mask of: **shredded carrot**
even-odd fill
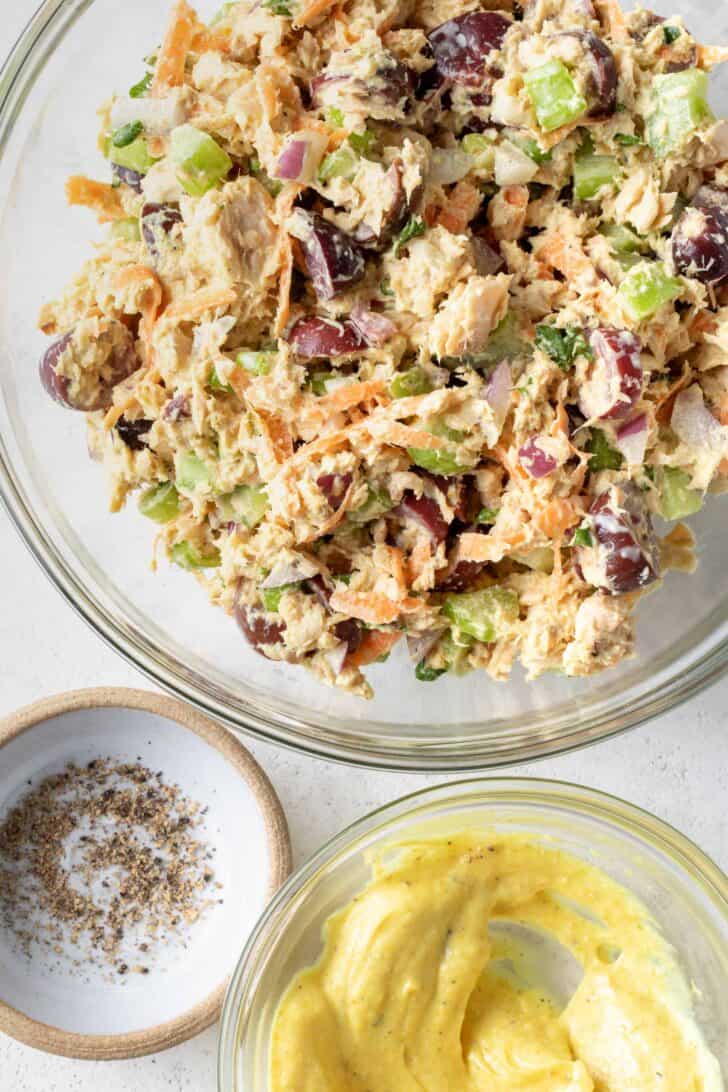
[[[145,265],[132,265],[121,270],[116,279],[116,287],[120,289],[136,283],[145,284],[145,297],[142,307],[142,312],[143,337],[147,346],[151,344],[152,331],[162,305],[163,297],[163,288],[161,282],[154,271]]]
[[[499,561],[510,551],[524,544],[526,540],[525,532],[521,530],[512,533],[507,538],[491,533],[487,535],[465,532],[459,536],[457,548],[455,552],[454,565],[461,561],[488,562]]]
[[[408,578],[410,585],[422,575],[432,556],[430,541],[426,538],[422,538],[416,544],[412,552],[408,561]]]
[[[407,585],[404,562],[404,553],[399,547],[385,546],[379,549],[386,551],[389,561],[388,567],[399,587],[402,592],[406,592]]]
[[[232,289],[221,289],[212,287],[201,289],[177,300],[169,305],[160,316],[160,320],[166,323],[174,324],[187,321],[193,321],[209,310],[228,307],[237,300],[237,293]]]
[[[113,405],[107,412],[103,421],[103,426],[105,431],[109,431],[113,429],[125,412],[128,407],[134,399],[132,398],[123,404]]]
[[[283,252],[283,257],[280,274],[277,310],[274,325],[275,336],[281,337],[287,323],[290,311],[290,294],[292,282],[293,266],[293,251],[290,238],[285,233],[281,233],[286,237],[281,239],[281,245]]]
[[[567,239],[561,234],[557,232],[552,232],[542,236],[543,241],[533,249],[538,259],[545,262],[558,271],[568,279],[573,280],[585,274],[596,276],[593,264],[583,251],[579,243],[575,240]]]
[[[710,312],[702,311],[697,311],[688,324],[688,328],[691,338],[695,341],[702,341],[705,334],[713,334],[717,329],[717,323],[714,317]]]
[[[371,664],[390,652],[402,637],[401,632],[393,632],[370,630],[365,633],[357,650],[347,655],[345,663],[345,667],[361,667]]]
[[[86,207],[96,211],[99,223],[104,223],[125,218],[127,214],[118,192],[111,185],[93,180],[86,177],[77,175],[68,178],[65,189],[67,201],[70,205]]]
[[[335,591],[329,600],[332,610],[358,619],[372,625],[389,624],[395,621],[402,612],[421,609],[425,601],[415,598],[406,598],[396,601],[377,593],[349,591],[345,589]]]
[[[322,526],[318,528],[310,535],[306,539],[302,540],[303,544],[315,541],[322,537],[331,533],[343,520],[346,516],[350,505],[350,501],[354,491],[353,481],[349,486],[339,506],[333,514],[326,520]]]
[[[256,407],[256,412],[266,432],[275,457],[279,463],[283,463],[293,455],[293,443],[291,434],[284,420],[279,415]]]
[[[728,48],[703,45],[697,45],[697,67],[705,70],[709,70],[718,65],[728,61]]]
[[[445,446],[445,441],[441,438],[429,433],[396,422],[380,421],[371,418],[364,424],[373,438],[392,445],[406,448],[410,447],[419,449],[438,450]]]
[[[728,425],[728,393],[724,393],[720,398],[716,408],[717,415],[718,419],[722,425]]]
[[[335,0],[312,0],[294,19],[293,27],[305,27],[334,6]]]
[[[186,57],[191,47],[198,25],[198,21],[195,11],[183,0],[177,0],[168,29],[158,56],[150,93],[154,97],[162,97],[169,89],[182,85],[184,81]]]
[[[460,234],[464,233],[468,225],[482,205],[483,195],[476,187],[465,181],[459,181],[449,195],[447,208],[440,211],[436,221],[453,234]],[[528,191],[526,191],[526,204],[528,200]]]
[[[189,47],[196,53],[213,52],[219,52],[224,53],[229,52],[231,48],[230,37],[230,32],[225,30],[214,31],[204,26],[200,26],[195,30]]]
[[[610,36],[616,41],[625,41],[628,37],[628,27],[618,0],[594,0],[601,23],[605,24]]]
[[[554,498],[540,511],[534,516],[533,521],[536,527],[548,538],[552,540],[562,537],[565,532],[581,520],[583,514],[573,501],[563,498]]]
[[[317,399],[317,406],[327,413],[332,412],[342,412],[361,403],[366,402],[382,394],[386,388],[383,380],[367,380],[340,387],[330,394]]]

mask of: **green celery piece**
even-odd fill
[[[261,589],[261,597],[265,610],[272,613],[278,612],[283,594],[288,590],[297,589],[300,585],[297,581],[274,588],[265,589]]]
[[[133,170],[140,174],[146,174],[149,170],[158,160],[150,155],[146,139],[142,136],[138,136],[135,140],[124,146],[114,146],[113,141],[109,143],[108,157],[111,162],[121,167]]]
[[[366,128],[363,133],[351,133],[348,138],[348,142],[352,149],[360,156],[366,157],[370,154],[376,141],[376,134]]]
[[[170,555],[172,561],[184,569],[191,571],[206,568],[218,567],[221,562],[220,552],[214,548],[204,554],[188,541],[184,540],[171,548]]]
[[[504,622],[512,622],[518,618],[519,608],[518,597],[514,591],[495,586],[486,589],[447,596],[443,605],[443,612],[456,629],[484,643],[492,643],[502,630]]]
[[[348,518],[352,523],[363,524],[379,518],[393,508],[393,502],[389,494],[384,489],[375,489],[370,486],[367,500],[356,510],[349,512]]]
[[[579,152],[575,157],[573,175],[575,196],[580,200],[593,200],[608,186],[614,185],[620,175],[620,167],[615,157],[606,155],[599,155]]]
[[[396,375],[393,379],[390,388],[391,397],[395,399],[428,393],[433,389],[429,377],[423,368],[416,366]]]
[[[577,547],[589,547],[593,546],[593,538],[588,526],[581,525],[575,532],[572,541],[572,546]]]
[[[457,640],[451,631],[447,631],[441,640],[440,648],[447,664],[447,670],[452,674],[458,677],[468,674],[471,669],[468,663],[468,655],[473,642],[473,638],[458,630]]]
[[[142,122],[137,120],[129,122],[115,130],[111,135],[111,143],[116,148],[123,148],[135,141],[137,137],[141,135],[143,131],[143,126]]]
[[[664,467],[660,476],[660,513],[665,520],[673,520],[685,518],[698,512],[703,506],[703,493],[690,487],[690,476],[685,472],[676,468]]]
[[[618,254],[635,254],[644,251],[647,245],[645,240],[626,225],[608,222],[600,224],[599,232],[609,240],[612,250]]]
[[[328,380],[336,378],[336,373],[331,370],[326,372],[316,372],[311,375],[310,380],[311,391],[318,396],[323,396],[328,393],[327,384]]]
[[[616,133],[613,139],[616,143],[624,147],[628,147],[641,145],[642,141],[640,137],[633,134],[621,133]]]
[[[171,158],[177,170],[178,180],[188,194],[192,196],[201,196],[222,182],[232,168],[232,161],[228,155],[210,135],[189,124],[185,124],[173,129],[171,137]]]
[[[176,483],[180,489],[192,492],[199,486],[211,486],[214,476],[210,467],[192,451],[185,451],[178,457]]]
[[[497,520],[498,510],[490,507],[483,507],[478,513],[475,523],[491,525]]]
[[[146,96],[151,86],[153,78],[153,71],[148,71],[139,81],[130,88],[129,93],[129,97],[133,99],[141,98]]]
[[[213,365],[210,372],[207,385],[210,390],[230,394],[234,393],[233,387],[228,383],[222,382],[214,365]]]
[[[461,141],[462,150],[472,158],[477,168],[488,170],[493,168],[495,160],[495,146],[492,140],[483,134],[471,133],[465,135]]]
[[[496,327],[489,338],[484,351],[472,359],[477,366],[494,367],[503,360],[513,360],[524,356],[531,355],[531,345],[522,337],[516,316],[509,311]]]
[[[406,245],[412,239],[425,234],[426,230],[426,226],[423,220],[417,217],[410,218],[396,238],[394,244],[394,254],[397,259],[400,255],[401,251]]]
[[[343,145],[336,150],[325,156],[318,169],[318,178],[320,182],[326,182],[334,178],[352,179],[356,173],[360,158],[351,146]]]
[[[337,129],[343,128],[345,121],[345,115],[341,109],[333,107],[326,112],[326,120],[329,125]]]
[[[141,240],[141,234],[138,219],[131,217],[115,221],[111,226],[111,235],[115,238],[127,242],[137,242]]]
[[[436,450],[429,449],[407,448],[408,454],[412,462],[421,468],[433,473],[445,476],[450,476],[463,473],[472,468],[459,462],[455,454],[442,449]]]
[[[531,550],[524,553],[517,553],[510,555],[514,560],[532,570],[546,574],[552,574],[554,566],[554,552],[552,548],[548,547],[536,547]]]
[[[243,350],[238,353],[236,357],[236,362],[246,370],[252,374],[259,376],[265,376],[269,374],[277,356],[277,352],[266,350],[255,351],[249,350]]]
[[[429,682],[435,681],[443,675],[447,673],[447,669],[437,669],[429,667],[424,660],[418,663],[415,669],[415,675],[418,681]]]
[[[522,138],[514,141],[521,149],[527,155],[538,164],[540,165],[553,161],[553,151],[543,151],[538,144],[533,138]]]
[[[535,110],[540,127],[548,133],[574,121],[585,113],[588,103],[579,93],[570,72],[560,60],[554,60],[527,71],[523,77],[527,92]]]
[[[247,529],[252,530],[262,521],[270,505],[266,490],[262,486],[240,485],[231,493],[219,498],[218,505],[221,516],[224,521],[243,524]]]
[[[591,455],[588,465],[590,472],[598,472],[604,470],[617,470],[621,468],[623,462],[623,458],[620,452],[610,446],[606,434],[601,430],[591,427],[589,440],[585,448]]]
[[[707,101],[708,85],[707,72],[694,68],[678,72],[654,76],[652,90],[655,108],[646,120],[647,139],[657,158],[663,158],[680,148],[691,134],[706,120],[714,118]]]
[[[591,350],[582,331],[578,327],[570,326],[562,328],[541,324],[536,327],[535,340],[536,346],[558,365],[561,370],[566,371],[572,366],[577,356],[582,355],[591,357]]]
[[[139,510],[142,515],[158,523],[167,523],[176,517],[180,511],[180,498],[175,485],[171,482],[165,482],[145,490],[139,500]]]
[[[664,305],[676,299],[681,293],[683,286],[680,280],[669,275],[662,263],[645,261],[640,263],[631,270],[621,283],[618,294],[627,312],[634,321],[639,322],[652,316]]]

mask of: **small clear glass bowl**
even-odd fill
[[[150,568],[155,527],[139,515],[133,499],[123,514],[109,515],[103,471],[88,458],[83,418],[52,403],[38,383],[37,362],[47,342],[36,327],[40,304],[58,294],[92,252],[90,243],[100,235],[90,211],[65,206],[64,181],[73,172],[107,178],[107,167],[97,149],[97,108],[115,89],[124,92],[144,73],[143,58],[161,38],[171,2],[167,0],[43,0],[0,75],[0,251],[4,276],[0,304],[0,497],[30,550],[61,593],[103,639],[161,686],[236,729],[323,756],[380,767],[426,770],[482,769],[560,752],[604,738],[674,706],[723,674],[728,663],[728,583],[725,578],[724,500],[715,499],[692,521],[698,538],[700,565],[694,577],[669,574],[665,586],[639,604],[638,657],[600,676],[574,681],[551,674],[528,684],[518,670],[509,683],[496,683],[481,672],[463,679],[446,677],[431,685],[417,681],[402,642],[388,662],[369,671],[377,696],[369,703],[323,687],[301,669],[267,662],[250,650],[231,619],[212,606],[190,575],[163,563],[156,574]],[[728,41],[728,9],[695,0],[689,14],[690,27],[706,41]],[[728,70],[715,82],[714,105],[728,104]],[[202,0],[200,14],[210,16],[220,0]]]
[[[560,782],[531,779],[482,779],[444,785],[409,795],[366,816],[335,837],[291,877],[269,905],[248,942],[230,984],[223,1010],[218,1057],[218,1092],[267,1092],[270,1035],[277,1006],[293,975],[320,957],[322,923],[363,888],[370,876],[365,854],[389,843],[420,836],[447,835],[466,830],[523,834],[579,857],[601,869],[643,901],[676,952],[683,971],[694,988],[695,1017],[728,1079],[728,878],[688,839],[650,814],[606,794]]]

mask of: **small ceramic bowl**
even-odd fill
[[[203,915],[155,948],[144,974],[112,974],[102,960],[89,960],[87,948],[66,939],[58,951],[37,944],[25,952],[12,931],[0,919],[0,1031],[47,1052],[78,1058],[111,1059],[137,1056],[171,1047],[203,1030],[218,1018],[227,982],[241,949],[267,901],[291,871],[289,834],[281,805],[267,777],[241,743],[221,727],[169,697],[127,689],[98,689],[67,693],[41,701],[0,721],[0,822],[34,784],[74,763],[79,766],[100,759],[141,764],[153,772],[161,771],[166,785],[177,784],[185,797],[206,809],[195,837],[211,849],[215,888]]]

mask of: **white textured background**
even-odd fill
[[[649,810],[681,829],[728,870],[728,712],[724,706],[728,683],[723,683],[669,715],[614,741],[562,758],[513,769],[513,773],[569,780],[609,791]],[[47,694],[80,687],[106,685],[148,686],[144,678],[105,647],[68,608],[37,569],[0,510],[0,716]],[[47,1057],[0,1035],[0,1092],[131,1092],[165,1092],[190,1089],[196,1092],[213,1092],[215,1082],[216,1028],[163,1055],[135,1061],[107,1063],[76,1062]],[[297,863],[338,830],[371,808],[438,780],[431,777],[354,771],[260,744],[250,748],[271,777],[289,817]],[[0,0],[0,57],[4,57],[33,9],[33,0]]]

